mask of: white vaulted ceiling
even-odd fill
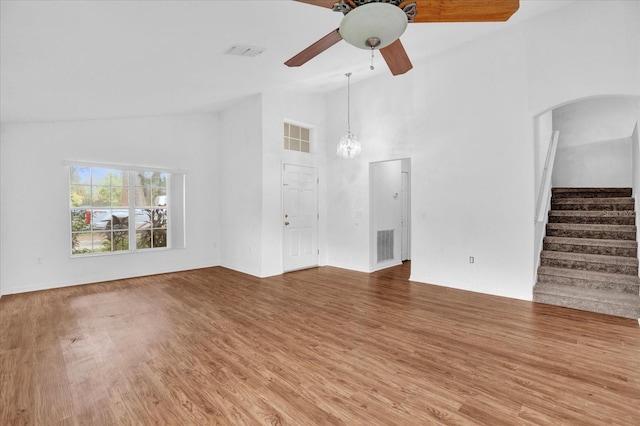
[[[381,74],[394,78],[379,55],[375,59],[376,71],[369,71],[369,52],[356,49],[343,41],[299,68],[289,68],[283,65],[286,60],[338,26],[342,15],[327,9],[287,0],[269,1],[16,1],[2,0],[0,12],[0,118],[2,122],[50,121],[140,116],[214,111],[238,98],[286,86],[317,92],[329,91],[344,85],[344,72],[353,72],[355,81]],[[410,24],[402,40],[414,66],[420,59],[565,5],[568,1],[523,0],[518,12],[506,23],[446,24]],[[263,47],[265,52],[254,58],[225,55],[225,51],[235,44]]]

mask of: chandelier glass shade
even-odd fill
[[[338,157],[346,159],[350,159],[356,157],[361,151],[361,145],[357,138],[355,134],[348,131],[346,132],[348,133],[341,137],[340,141],[337,147],[337,153]]]
[[[346,75],[348,79],[347,104],[347,112],[348,128],[346,134],[342,136],[337,146],[337,156],[344,159],[351,159],[357,156],[361,151],[361,145],[356,136],[355,133],[351,132],[350,123],[350,79],[351,73],[347,73]]]

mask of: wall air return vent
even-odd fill
[[[377,230],[377,263],[381,263],[388,260],[394,259],[394,229],[388,230]]]

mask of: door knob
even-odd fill
[[[284,223],[285,226],[288,226],[289,224],[288,220],[287,222],[286,220]]]

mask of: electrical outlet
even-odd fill
[[[470,256],[469,259],[469,263],[472,264],[476,261],[475,260],[473,256]]]

